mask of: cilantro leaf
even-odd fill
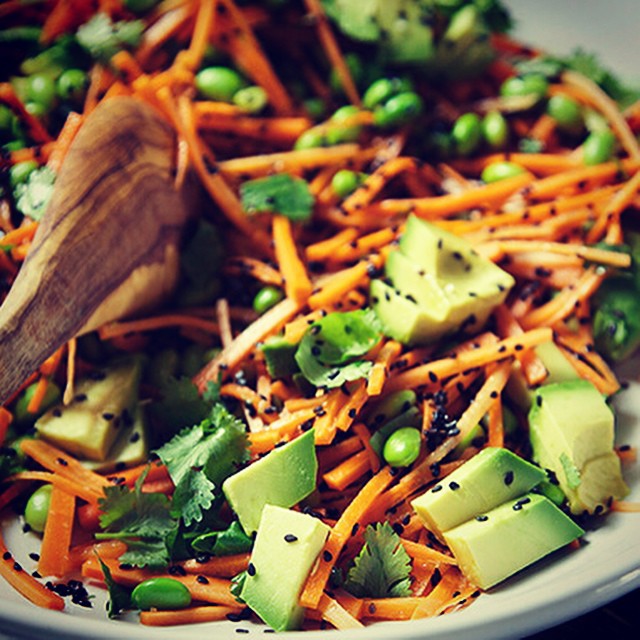
[[[127,551],[119,557],[119,562],[138,567],[146,567],[150,569],[161,569],[166,568],[169,563],[170,559],[165,540],[158,537],[156,538],[133,539],[127,541]]]
[[[108,591],[108,599],[106,605],[107,613],[109,618],[114,618],[123,611],[131,608],[131,590],[116,583],[113,579],[109,567],[103,561],[100,556],[96,554],[103,573],[104,581]]]
[[[372,365],[370,361],[356,359],[365,354],[379,342],[381,334],[377,317],[371,309],[329,314],[312,325],[307,331],[296,350],[295,359],[304,377],[316,387],[339,387],[345,382],[362,378],[368,375]]]
[[[211,531],[200,535],[194,539],[192,545],[195,550],[217,556],[236,554],[248,552],[252,547],[253,543],[253,539],[246,534],[237,520],[233,520],[227,529],[219,531]]]
[[[314,198],[309,189],[308,183],[303,179],[283,173],[244,182],[240,187],[241,204],[248,214],[263,213],[277,213],[285,216],[294,221],[307,221],[311,218],[314,202]]]
[[[399,537],[388,523],[385,522],[377,525],[369,525],[364,534],[365,544],[348,572],[345,587],[349,592],[358,597],[368,597],[377,598],[410,596],[410,575],[411,567],[410,558],[402,545]]]
[[[172,502],[172,513],[176,516],[180,515],[187,525],[200,520],[213,503],[214,492],[228,476],[234,473],[239,465],[248,460],[247,439],[245,425],[228,411],[222,404],[218,403],[212,408],[210,416],[195,426],[183,430],[155,452],[167,467],[176,488]]]
[[[139,20],[112,22],[111,18],[105,13],[97,13],[87,22],[79,27],[76,36],[79,43],[96,60],[103,63],[108,63],[112,57],[122,49],[136,47],[139,43],[145,27],[143,22]]]
[[[43,166],[31,172],[25,182],[17,185],[14,190],[14,197],[18,210],[33,220],[39,221],[42,217],[47,207],[53,191],[56,175],[50,168]]]

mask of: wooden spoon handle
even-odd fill
[[[152,108],[133,98],[118,97],[104,101],[88,118],[79,132],[58,175],[50,204],[41,222],[28,255],[0,311],[0,400],[4,400],[48,357],[73,336],[157,302],[174,287],[178,274],[180,234],[188,214],[183,198],[173,187],[172,170],[175,142],[171,129]]]

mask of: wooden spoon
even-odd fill
[[[80,129],[57,177],[51,201],[35,235],[31,249],[0,310],[0,401],[5,401],[42,362],[70,339],[112,320],[119,319],[155,305],[168,295],[176,285],[179,267],[179,246],[182,230],[189,214],[186,195],[175,190],[171,179],[176,140],[170,126],[149,106],[134,98],[119,97],[106,100],[95,109]]]

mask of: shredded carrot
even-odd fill
[[[231,578],[247,568],[250,558],[250,553],[237,554],[222,556],[215,556],[203,561],[192,559],[182,562],[180,566],[188,573],[192,573],[198,575],[207,575]]]
[[[234,606],[224,605],[203,605],[176,610],[152,610],[140,612],[140,623],[147,626],[170,626],[201,623],[219,621],[227,619],[230,614],[238,614],[243,610],[241,605]]]
[[[141,320],[121,321],[114,321],[100,327],[99,332],[101,339],[107,340],[119,336],[136,333],[159,330],[169,327],[194,327],[209,333],[219,334],[220,329],[217,323],[194,316],[188,315],[169,314],[160,316],[146,318]]]
[[[317,608],[323,619],[333,625],[336,629],[341,630],[360,628],[364,626],[358,619],[351,614],[335,599],[323,592],[320,598]]]
[[[4,443],[8,430],[13,420],[13,415],[9,410],[4,407],[0,407],[0,446]]]
[[[282,276],[286,293],[288,297],[298,303],[302,303],[306,301],[312,289],[312,285],[307,274],[306,269],[296,250],[296,245],[293,235],[293,228],[289,218],[282,215],[274,215],[273,220],[273,237],[276,257]]]
[[[44,576],[55,576],[60,577],[64,575],[67,567],[75,512],[75,496],[70,495],[54,484],[51,494],[51,498],[40,550],[40,557],[38,563],[38,572]]]
[[[61,611],[65,608],[65,603],[63,598],[46,587],[29,573],[25,571],[7,548],[1,534],[0,537],[0,575],[13,587],[26,598],[38,606],[49,609]]]
[[[371,458],[367,450],[361,450],[331,470],[323,474],[322,478],[330,488],[341,491],[360,478],[371,469]]]

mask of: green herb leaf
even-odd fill
[[[382,337],[378,319],[371,309],[350,312],[329,314],[311,326],[301,341],[295,354],[295,359],[304,377],[316,387],[339,387],[345,382],[359,379],[368,375],[372,365],[370,361],[356,360],[365,354],[377,344]]]
[[[50,168],[43,166],[31,172],[26,181],[16,186],[14,190],[14,198],[16,203],[16,207],[26,216],[39,222],[47,207],[53,191],[56,175]]]
[[[253,539],[246,534],[237,520],[233,520],[226,530],[208,532],[195,538],[192,544],[193,548],[198,551],[211,554],[215,556],[220,556],[244,553],[250,551],[253,545]]]
[[[187,525],[201,520],[204,514],[213,505],[214,493],[226,478],[234,473],[239,465],[248,459],[247,439],[244,423],[228,412],[222,404],[218,403],[212,408],[210,416],[194,427],[186,428],[155,452],[167,467],[176,488],[172,502],[172,514],[181,516]]]
[[[106,605],[107,614],[109,618],[114,618],[123,611],[131,608],[131,590],[116,583],[113,579],[109,567],[103,561],[100,556],[96,554],[98,560],[103,574],[104,580],[108,593],[108,599]]]
[[[170,559],[165,540],[160,538],[142,538],[140,539],[131,539],[127,541],[127,551],[118,558],[121,563],[128,564],[137,567],[160,570],[168,566]]]
[[[81,46],[88,51],[93,58],[105,64],[119,51],[124,48],[133,48],[138,45],[145,27],[141,20],[112,22],[111,18],[105,13],[97,13],[86,23],[79,27],[76,36]]]
[[[244,182],[240,187],[240,195],[243,208],[249,214],[264,213],[277,213],[285,216],[294,221],[306,221],[310,219],[313,210],[314,198],[309,189],[308,184],[305,180],[283,173]]]
[[[369,597],[376,598],[410,596],[410,577],[411,565],[410,558],[402,545],[399,537],[388,523],[384,522],[376,525],[369,525],[364,533],[365,543],[347,575],[345,587],[349,592],[358,597]]]

